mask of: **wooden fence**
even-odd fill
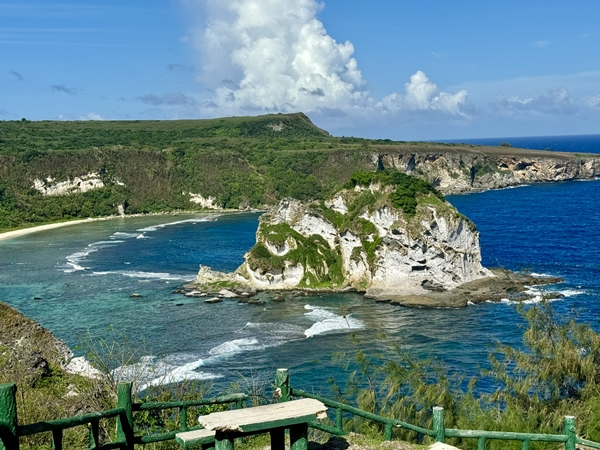
[[[117,407],[113,409],[72,417],[23,425],[18,424],[16,396],[17,387],[13,384],[0,384],[0,450],[19,450],[19,438],[26,436],[47,432],[52,433],[52,449],[62,450],[63,430],[78,426],[87,426],[89,430],[89,450],[106,450],[113,449],[134,450],[134,445],[138,445],[174,439],[177,433],[201,428],[201,426],[188,427],[188,410],[193,407],[212,405],[230,405],[235,408],[241,408],[248,395],[239,394],[189,401],[132,403],[132,383],[119,383]],[[348,433],[344,428],[344,415],[351,414],[381,424],[384,428],[385,440],[392,440],[393,428],[401,428],[412,431],[422,436],[428,436],[437,442],[445,442],[446,438],[476,438],[478,450],[485,450],[486,440],[522,441],[522,450],[528,450],[531,442],[539,441],[555,443],[564,443],[565,450],[576,450],[576,445],[580,444],[600,450],[600,443],[578,438],[575,432],[575,417],[565,415],[562,434],[546,434],[454,429],[444,427],[444,410],[440,407],[433,408],[432,429],[425,428],[396,419],[381,416],[292,387],[287,369],[279,369],[276,374],[275,383],[275,393],[279,401],[288,401],[293,397],[315,398],[327,405],[334,414],[330,425],[317,422],[311,423],[311,427],[340,437]],[[175,430],[146,434],[136,434],[134,427],[134,413],[141,411],[161,411],[179,408],[179,428]],[[115,418],[117,423],[116,437],[114,441],[101,444],[99,440],[99,427],[100,419]]]
[[[52,450],[63,450],[63,431],[77,426],[89,426],[89,450],[107,450],[114,449],[133,450],[135,445],[171,440],[175,440],[175,434],[183,431],[190,431],[203,428],[201,426],[187,427],[188,410],[193,407],[212,405],[225,405],[229,404],[236,408],[241,408],[248,397],[246,394],[235,394],[213,398],[188,401],[132,403],[132,383],[119,383],[117,387],[118,396],[117,408],[66,418],[23,425],[18,424],[16,397],[17,386],[13,384],[0,384],[0,450],[19,450],[19,438],[39,433],[52,432]],[[179,408],[179,428],[176,430],[143,435],[135,434],[134,425],[134,413],[140,411],[161,411]],[[116,418],[117,424],[116,438],[112,442],[100,444],[99,439],[99,427],[100,419]]]

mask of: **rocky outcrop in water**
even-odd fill
[[[360,172],[354,175],[347,187],[322,202],[304,202],[292,199],[284,199],[260,218],[255,245],[244,257],[245,262],[232,274],[224,274],[202,267],[195,281],[182,288],[182,293],[195,296],[213,294],[224,288],[235,290],[240,297],[247,292],[293,290],[343,292],[349,290],[364,292],[366,297],[415,307],[464,307],[471,303],[530,300],[540,293],[531,292],[530,286],[560,282],[560,279],[540,278],[499,270],[492,272],[481,265],[479,234],[471,221],[462,215],[434,188],[420,179],[395,171],[384,170],[379,172]]]
[[[293,289],[297,288],[339,290],[351,288],[379,298],[401,294],[421,295],[433,291],[446,291],[454,289],[464,283],[487,277],[493,277],[492,273],[482,267],[478,235],[474,224],[433,191],[415,194],[413,207],[406,206],[404,210],[394,206],[394,199],[398,199],[398,188],[376,181],[365,187],[359,186],[341,191],[324,203],[306,203],[289,199],[281,201],[278,206],[261,217],[256,244],[245,256],[245,263],[236,271],[251,285],[263,289]]]

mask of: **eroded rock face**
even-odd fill
[[[90,172],[90,173],[64,181],[58,182],[50,176],[43,180],[39,179],[34,179],[32,188],[36,189],[45,196],[52,196],[65,195],[75,193],[83,193],[95,189],[103,188],[105,185],[98,172]]]
[[[457,152],[446,151],[442,152],[383,154],[373,155],[380,166],[387,168],[395,168],[403,172],[425,179],[445,194],[460,193],[503,188],[540,182],[547,182],[594,179],[600,177],[600,158],[584,154],[580,159],[572,154],[563,154],[556,152],[536,152],[535,156],[530,152],[514,149],[506,154],[495,154],[474,148],[472,152],[465,151]]]
[[[64,342],[56,337],[49,331],[8,305],[0,302],[0,370],[11,380],[15,382],[23,382],[33,386],[43,379],[49,376],[51,372],[51,364],[64,369],[73,356],[72,352]]]
[[[415,215],[408,215],[390,205],[387,193],[372,185],[368,191],[374,200],[356,213],[357,205],[364,190],[343,191],[322,204],[310,204],[288,199],[281,201],[276,208],[262,216],[257,234],[257,244],[245,257],[245,263],[237,270],[250,284],[265,289],[308,288],[339,289],[351,287],[377,297],[402,294],[421,294],[435,290],[451,290],[464,283],[494,275],[481,265],[479,235],[472,222],[458,213],[454,207],[430,193],[420,199]]]

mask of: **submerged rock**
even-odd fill
[[[239,297],[239,295],[231,291],[224,289],[223,289],[217,293],[222,297],[225,298],[235,298]]]

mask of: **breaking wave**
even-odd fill
[[[124,242],[123,240],[112,240],[110,241],[100,241],[90,244],[84,249],[67,256],[66,259],[66,263],[57,267],[65,273],[72,273],[78,271],[84,271],[89,268],[84,266],[83,265],[89,255],[105,248],[113,247],[118,244]]]
[[[196,275],[194,274],[176,274],[155,272],[151,272],[137,271],[131,270],[129,271],[104,271],[92,272],[92,276],[113,275],[118,275],[145,280],[157,280],[155,279],[170,281],[182,281],[189,282],[195,279]]]
[[[309,305],[305,305],[305,309],[310,310],[304,316],[316,322],[308,329],[304,333],[306,337],[311,337],[323,334],[358,329],[364,328],[364,323],[361,321],[355,318],[350,314],[346,315],[342,315],[332,312],[330,308],[326,308]]]
[[[214,215],[210,217],[200,218],[189,219],[178,221],[162,224],[155,225],[143,228],[136,230],[143,233],[148,232],[156,231],[165,227],[175,225],[186,223],[197,223],[202,222],[215,221],[218,216]]]
[[[146,233],[158,230],[168,226],[186,223],[196,223],[216,220],[215,216],[209,217],[188,219],[141,228],[135,232],[123,232],[121,231],[113,233],[107,241],[100,241],[89,244],[85,249],[76,252],[66,257],[66,262],[56,267],[66,273],[70,273],[87,270],[91,267],[86,267],[85,263],[90,255],[104,248],[108,248],[125,242],[131,239],[145,239],[149,238]],[[123,273],[123,275],[139,278],[149,279],[156,278],[170,280],[176,280],[191,281],[193,277],[172,276],[169,274],[156,274],[148,276],[139,276],[145,272],[133,272],[128,273]]]
[[[155,386],[181,382],[188,380],[199,380],[199,381],[216,379],[222,377],[222,375],[204,371],[196,370],[204,365],[204,359],[197,359],[191,355],[172,355],[166,358],[160,358],[153,356],[146,356],[141,358],[139,362],[130,365],[118,367],[111,372],[116,381],[130,381],[134,383],[138,392],[146,389],[151,386]],[[182,364],[178,360],[188,361]]]

